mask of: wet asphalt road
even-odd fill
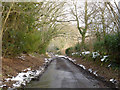
[[[46,71],[44,73],[40,78],[38,81],[33,81],[29,84],[26,86],[29,88],[101,88],[105,86],[103,85],[98,81],[92,77],[91,76],[87,76],[81,72],[80,68],[76,67],[74,64],[69,61],[62,58],[59,58],[58,57],[54,58],[54,59],[48,67]]]

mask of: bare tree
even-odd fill
[[[77,3],[73,3],[74,7],[74,9],[71,8],[71,13],[74,17],[77,23],[77,27],[82,37],[82,44],[84,47],[86,35],[87,31],[88,30],[91,23],[92,23],[92,18],[91,20],[92,15],[98,10],[94,7],[94,4],[89,2],[88,4],[87,0],[84,2],[84,9],[83,7],[79,7],[78,8]],[[80,26],[80,24],[82,24],[83,22],[84,26]]]
[[[89,30],[90,28],[92,32],[93,30],[92,34],[93,34],[93,32],[99,41],[102,37],[103,35],[103,37],[107,34],[111,33],[115,33],[117,31],[117,27],[116,23],[115,18],[111,12],[110,8],[108,8],[107,3],[110,3],[108,2],[100,2],[93,5],[96,5],[96,7],[98,11],[94,14],[91,16],[93,16],[92,19],[92,23],[89,28]]]
[[[111,17],[115,24],[117,28],[119,34],[120,30],[120,26],[119,28],[120,25],[119,24],[120,20],[119,19],[120,9],[115,1],[115,0],[114,1],[114,5],[115,3],[114,7],[110,2],[106,2],[105,4],[107,8],[112,15],[112,17]]]

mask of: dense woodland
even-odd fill
[[[119,66],[120,62],[120,56],[119,58],[120,52],[120,26],[119,24],[120,20],[119,18],[120,10],[117,3],[115,1],[114,3],[108,2],[98,3],[90,2],[86,2],[85,1],[84,6],[80,6],[75,2],[73,2],[73,6],[74,6],[70,11],[77,23],[77,27],[81,36],[82,41],[81,43],[77,43],[75,47],[68,48],[66,51],[67,55],[71,55],[71,53],[75,52],[90,51],[99,52],[99,54],[103,56],[105,55],[109,55],[109,60],[105,61],[108,63],[114,63],[115,65],[115,66]],[[80,23],[82,22],[84,25],[81,27]],[[90,39],[86,40],[84,40],[88,38]],[[81,8],[84,8],[82,11]],[[99,60],[101,57],[98,58],[98,59]],[[91,56],[92,55],[88,56],[91,57]],[[119,65],[116,65],[117,63]],[[87,59],[89,59],[88,57]]]
[[[3,16],[2,14],[3,20],[2,32],[3,40],[3,45],[2,43],[3,49],[2,51],[3,57],[12,57],[18,55],[22,53],[33,53],[35,52],[40,54],[44,54],[46,51],[46,49],[51,39],[57,35],[59,33],[60,29],[61,28],[58,28],[60,24],[58,23],[56,23],[58,17],[60,17],[62,13],[62,8],[64,4],[65,3],[57,3],[43,2],[37,3],[28,2],[24,3],[3,3]]]
[[[110,62],[114,62],[115,63],[120,64],[120,20],[119,13],[120,15],[120,10],[118,6],[118,2],[110,3],[112,2],[87,2],[87,0],[81,5],[74,1],[70,3],[66,2],[40,2],[36,3],[30,2],[13,2],[7,3],[9,2],[3,2],[2,5],[2,29],[1,33],[2,37],[2,56],[5,57],[14,57],[19,55],[22,53],[26,54],[33,53],[45,54],[47,50],[47,48],[51,40],[59,36],[66,36],[67,32],[64,32],[64,27],[68,26],[64,23],[71,22],[75,22],[76,24],[77,30],[79,31],[81,42],[77,43],[75,47],[71,47],[66,50],[66,54],[69,55],[74,52],[88,51],[96,51],[100,53],[102,55],[110,55]],[[69,10],[66,11],[66,5],[69,9]],[[86,38],[90,38],[87,41]],[[58,47],[57,50],[59,49]]]

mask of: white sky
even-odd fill
[[[62,2],[66,2],[71,3],[73,1],[77,1],[78,6],[79,5],[84,3],[82,2],[85,2],[85,0],[0,0],[3,2],[14,2],[12,1],[17,2],[36,2],[49,1],[54,1],[58,2],[58,1]],[[111,1],[109,2],[114,3],[114,0],[86,0],[89,2],[100,2]],[[117,5],[120,0],[115,0],[117,3]],[[71,16],[69,15],[67,16],[71,18]],[[67,6],[66,9],[68,9],[69,10]],[[73,22],[74,24],[76,23],[74,22]]]
[[[114,6],[114,1],[116,1],[118,5],[118,2],[120,2],[120,0],[86,0],[89,2],[104,2],[102,1],[106,2],[104,1],[110,1]],[[77,5],[80,6],[82,6],[84,4],[85,0],[67,0],[65,0],[70,2],[68,3],[72,3],[73,1],[76,2],[77,1]],[[74,21],[70,23],[75,24],[77,23]],[[80,23],[80,26],[83,26],[85,24]],[[68,18],[72,19],[71,18],[71,14],[70,17],[68,14]],[[66,7],[66,9],[67,7],[69,11],[69,8],[68,7],[70,6]],[[71,6],[72,8],[72,5]]]

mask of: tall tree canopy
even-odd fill
[[[60,2],[41,2],[37,3],[29,2],[17,2],[11,3],[13,2],[7,3],[9,2],[4,2],[2,7],[3,9],[2,15],[3,19],[2,33],[1,33],[3,37],[3,56],[11,56],[18,55],[21,53],[31,53],[36,52],[42,54],[40,53],[45,53],[45,52],[50,40],[58,34],[59,34],[60,29],[57,27],[61,24],[56,22],[62,14],[63,13],[62,10],[64,6],[64,3]]]

